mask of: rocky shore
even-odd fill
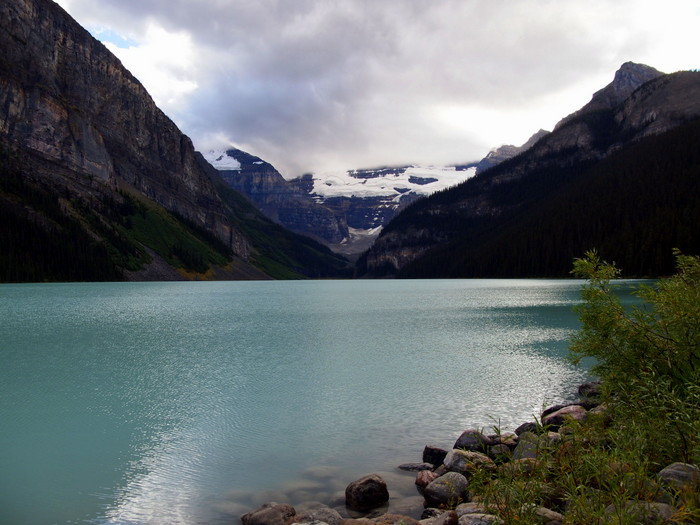
[[[308,473],[310,478],[307,488],[302,482],[294,488],[296,501],[303,500],[304,489],[309,488],[309,501],[294,505],[265,498],[256,509],[240,515],[242,525],[367,525],[373,523],[384,525],[462,525],[505,524],[511,522],[498,515],[502,510],[472,494],[469,484],[478,482],[497,483],[499,477],[516,475],[526,479],[538,468],[540,452],[566,439],[570,431],[567,424],[573,421],[582,421],[594,414],[605,415],[605,407],[599,403],[599,383],[593,382],[579,386],[579,399],[569,404],[552,406],[543,411],[538,422],[525,422],[512,432],[485,433],[475,429],[465,430],[448,451],[428,444],[424,449],[421,462],[398,465],[397,471],[372,473],[349,483],[338,479],[338,472],[322,468]],[[678,508],[683,505],[677,495],[690,493],[697,499],[700,485],[700,468],[684,463],[673,463],[660,471],[649,484],[659,487],[655,501],[631,500],[604,510],[601,523],[678,523]],[[528,522],[552,525],[577,522],[566,518],[566,500],[552,496],[549,506],[535,503],[528,504]],[[327,490],[319,494],[318,487],[323,485]]]

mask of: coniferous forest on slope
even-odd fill
[[[641,277],[667,275],[673,272],[673,247],[690,254],[700,251],[700,122],[695,120],[660,135],[645,138],[614,153],[601,162],[588,162],[542,169],[516,183],[504,184],[490,195],[501,206],[519,200],[522,204],[497,218],[464,218],[455,213],[449,218],[419,212],[421,207],[452,201],[458,192],[469,193],[471,187],[468,183],[415,204],[416,209],[397,217],[395,226],[404,221],[414,221],[417,227],[430,226],[431,221],[439,221],[442,227],[453,233],[451,242],[430,251],[402,269],[397,276],[406,278],[451,277],[568,277],[572,259],[595,247],[605,260],[615,262],[629,276]]]

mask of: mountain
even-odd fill
[[[347,223],[343,216],[338,214],[314,200],[307,186],[303,182],[303,178],[293,182],[287,181],[270,163],[236,148],[220,151],[208,151],[204,155],[208,162],[218,170],[220,175],[228,185],[247,196],[267,217],[293,231],[313,238],[323,243],[332,244],[340,243],[349,236]]]
[[[404,166],[363,169],[319,175],[308,174],[288,181],[269,163],[253,155],[235,148],[205,152],[205,159],[216,168],[229,186],[243,193],[264,213],[274,221],[297,233],[309,236],[327,245],[334,251],[349,257],[356,257],[368,248],[384,226],[402,209],[419,198],[458,184],[476,173],[475,165],[439,167]]]
[[[673,270],[672,248],[700,253],[700,209],[697,196],[700,189],[700,165],[697,150],[700,109],[700,73],[687,71],[666,75],[641,64],[625,63],[616,74],[613,82],[595,94],[590,103],[558,123],[553,132],[539,139],[531,148],[481,173],[458,186],[416,202],[387,225],[370,250],[358,262],[358,273],[370,276],[395,275],[402,277],[558,277],[568,275],[572,259],[593,248],[634,276],[659,275]]]
[[[0,257],[0,281],[71,280],[293,277],[341,275],[345,262],[320,244],[288,232],[260,214],[243,196],[229,190],[216,172],[196,153],[189,138],[157,107],[140,82],[125,69],[119,60],[51,0],[6,0],[0,6],[0,173],[0,212],[3,253]]]
[[[529,149],[542,138],[551,132],[541,129],[534,134],[521,146],[509,145],[503,145],[491,151],[480,161],[471,165],[476,168],[476,173],[482,172],[520,154]]]

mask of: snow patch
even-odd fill
[[[241,163],[233,157],[227,154],[226,150],[211,150],[203,154],[204,158],[215,168],[218,170],[241,170]]]
[[[328,173],[314,176],[314,193],[321,198],[337,197],[393,197],[398,200],[402,195],[411,192],[418,195],[428,195],[460,183],[474,176],[476,172],[475,168],[459,171],[454,167],[418,166],[409,166],[399,173],[394,170],[389,171],[385,169],[376,170],[377,176],[370,178],[359,178],[352,176],[351,172],[336,173]]]

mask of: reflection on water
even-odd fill
[[[514,427],[547,404],[569,396],[586,373],[566,363],[567,339],[577,322],[571,308],[578,300],[579,281],[448,281],[361,281],[182,283],[115,283],[0,286],[0,354],[3,364],[0,374],[0,521],[9,523],[94,522],[132,523],[217,521],[257,503],[255,491],[285,490],[285,497],[330,498],[351,480],[370,471],[392,471],[397,463],[419,460],[424,444],[448,446],[465,427]]]

